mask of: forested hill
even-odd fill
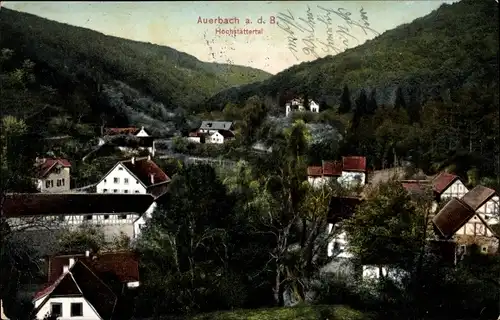
[[[356,47],[334,56],[330,56],[294,66],[260,83],[229,89],[219,93],[200,106],[213,109],[222,109],[227,102],[239,104],[250,96],[257,94],[273,97],[305,94],[332,106],[337,104],[344,85],[348,86],[354,97],[360,89],[371,90],[376,88],[378,104],[390,104],[394,102],[396,89],[400,87],[406,96],[411,92],[417,92],[423,100],[440,92],[444,88],[455,88],[478,83],[496,86],[498,82],[499,19],[498,12],[498,3],[493,0],[476,1],[472,0],[465,0],[451,5],[445,4],[428,15],[384,33],[376,38]]]
[[[247,67],[203,62],[187,54],[168,47],[128,40],[105,35],[98,32],[53,21],[29,14],[3,8],[0,12],[0,49],[12,49],[18,62],[28,58],[35,63],[37,78],[44,85],[51,85],[55,90],[70,91],[76,88],[81,91],[84,86],[93,88],[83,94],[83,99],[89,100],[89,96],[96,94],[96,90],[106,95],[105,100],[114,100],[110,104],[121,106],[124,112],[141,119],[160,120],[162,115],[177,108],[185,108],[213,95],[223,89],[265,79],[271,75],[263,71]],[[124,97],[122,102],[116,97]]]

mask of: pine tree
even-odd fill
[[[370,114],[374,114],[378,107],[376,100],[376,89],[373,89],[370,94],[370,96],[367,103],[367,113]]]
[[[347,85],[345,85],[341,96],[340,106],[338,110],[339,113],[342,114],[350,112],[352,107],[351,99],[349,89]]]
[[[356,108],[355,107],[353,118],[352,125],[354,129],[357,128],[360,122],[361,118],[367,114],[367,105],[368,99],[366,93],[364,89],[362,89],[358,97],[355,102]]]
[[[406,102],[405,102],[403,93],[401,87],[398,87],[397,91],[396,89],[396,96],[394,105],[394,109],[398,110],[401,109],[406,109]]]

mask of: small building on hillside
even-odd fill
[[[285,108],[285,113],[286,117],[290,116],[293,112],[300,111],[298,112],[311,111],[309,112],[319,113],[319,104],[314,101],[315,100],[309,99],[308,104],[308,110],[306,110],[305,104],[303,98],[296,98],[286,103]]]
[[[14,193],[6,195],[3,205],[3,214],[10,228],[14,230],[25,231],[75,229],[80,226],[85,225],[97,226],[101,228],[107,239],[111,240],[123,234],[131,239],[138,236],[140,229],[137,225],[138,219],[144,215],[150,215],[156,208],[155,198],[149,194],[109,194],[75,193]]]
[[[156,198],[166,191],[167,184],[171,178],[149,157],[137,158],[133,157],[129,160],[120,161],[113,166],[101,179],[96,185],[96,192],[99,193],[149,194]]]
[[[71,164],[68,160],[64,159],[37,158],[35,162],[36,180],[37,189],[42,193],[49,192],[64,192],[70,190],[70,172]]]
[[[106,143],[105,137],[117,136],[122,135],[129,136],[144,137],[148,137],[150,136],[143,126],[140,128],[133,127],[121,128],[107,128],[103,129],[102,135],[103,136],[99,138],[99,145],[102,145]]]
[[[48,283],[43,289],[35,294],[33,301],[36,319],[43,319],[48,315],[55,316],[59,319],[119,319],[131,315],[130,302],[127,295],[128,291],[139,286],[139,265],[137,257],[129,252],[106,253],[95,255],[88,251],[84,254],[49,257]]]
[[[346,157],[342,157],[342,162],[334,161],[322,161],[322,166],[309,166],[307,170],[308,182],[315,187],[319,187],[330,181],[337,181],[342,185],[349,187],[358,186],[356,185],[362,186],[366,184],[367,169],[366,162],[366,157],[358,156],[348,156]]]
[[[201,126],[197,129],[193,131],[188,134],[187,140],[191,142],[199,143],[222,144],[226,142],[235,138],[233,122],[229,121],[202,121]]]
[[[432,181],[433,189],[435,193],[437,201],[440,201],[445,199],[449,199],[454,197],[459,199],[465,195],[469,191],[465,185],[460,179],[459,176],[450,173],[442,172],[435,177]]]

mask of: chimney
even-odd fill
[[[132,157],[131,160],[132,165],[136,164],[135,163],[135,157]]]
[[[85,252],[85,257],[88,258],[90,257],[90,252],[91,251],[87,250]]]
[[[154,184],[154,175],[152,172],[150,175],[151,184]]]
[[[68,267],[70,268],[74,265],[75,261],[75,259],[74,258],[70,258],[69,261],[69,266]]]

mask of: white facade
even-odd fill
[[[187,140],[190,142],[197,143],[201,143],[201,137],[187,137]]]
[[[54,297],[45,302],[36,315],[36,319],[42,320],[45,316],[50,314],[54,310],[51,308],[61,308],[62,314],[56,319],[63,320],[69,319],[88,320],[98,320],[102,319],[97,313],[90,303],[86,299],[82,297]],[[71,312],[72,304],[81,304],[82,316],[71,316]],[[45,300],[45,296],[35,302],[35,308],[38,308]]]
[[[149,137],[149,134],[145,131],[144,127],[141,127],[141,130],[135,135],[138,137]]]
[[[134,233],[133,238],[135,239],[140,235],[141,231],[144,227],[148,220],[151,219],[153,213],[157,206],[155,202],[154,202],[146,212],[133,222]]]
[[[307,180],[310,185],[315,188],[321,188],[321,187],[330,183],[333,181],[334,181],[338,178],[335,176],[308,176]]]
[[[345,231],[341,230],[328,244],[327,251],[328,258],[334,256],[338,258],[348,258],[348,259],[353,257],[352,253],[347,251],[347,235]],[[328,227],[327,233],[330,234],[334,229],[334,225],[329,222]],[[340,228],[340,225],[336,224],[335,228]]]
[[[366,184],[366,175],[364,172],[360,172],[342,171],[341,177],[338,180],[340,184],[348,186],[353,186],[358,185],[358,184],[362,186]]]
[[[441,200],[446,199],[451,199],[451,198],[455,197],[459,199],[463,197],[469,190],[467,188],[462,182],[460,179],[458,179],[454,182],[447,188],[441,193],[440,198]]]
[[[494,236],[490,229],[486,227],[486,225],[479,219],[477,215],[474,215],[471,219],[460,228],[455,234],[456,235],[482,236],[490,237],[494,237]]]
[[[490,225],[498,224],[499,223],[500,215],[499,205],[500,206],[499,200],[499,196],[495,195],[492,197],[475,212],[478,214]]]
[[[120,163],[110,172],[97,184],[96,189],[96,193],[123,193],[142,194],[146,194],[146,187],[128,171],[128,169]]]
[[[224,142],[224,136],[217,131],[215,131],[210,135],[209,139],[208,139],[210,143],[215,144],[223,144]]]
[[[301,112],[305,111],[305,109],[304,104],[302,99],[294,99],[285,104],[285,113],[287,118],[292,112],[296,110]],[[312,112],[319,113],[319,106],[315,101],[311,100],[309,100],[309,111]]]

